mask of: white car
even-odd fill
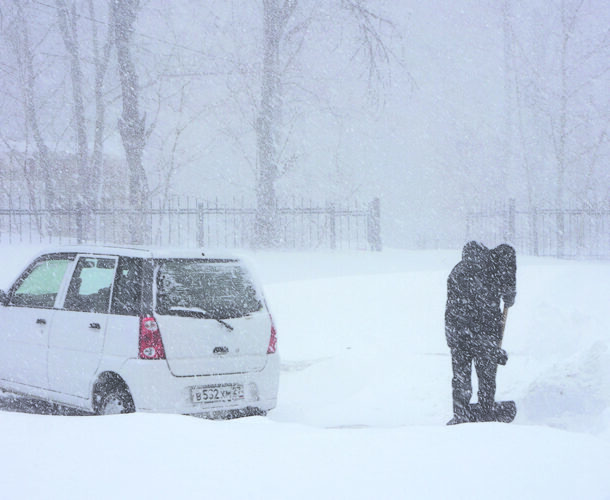
[[[0,388],[6,390],[63,404],[99,414],[128,413],[134,411],[225,415],[263,414],[276,406],[279,378],[279,356],[276,350],[276,331],[261,291],[242,262],[236,258],[192,252],[95,247],[64,247],[39,255],[25,270],[8,291],[0,291]]]

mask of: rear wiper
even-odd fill
[[[206,311],[202,309],[195,307],[170,307],[168,311],[175,312],[181,312],[185,313],[190,317],[199,317],[205,319],[211,319],[216,321],[231,331],[234,329],[230,324],[219,318],[215,317],[211,315]]]

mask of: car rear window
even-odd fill
[[[157,278],[156,311],[160,314],[183,314],[189,311],[195,313],[200,312],[212,318],[225,319],[242,317],[262,309],[262,301],[247,271],[238,261],[230,260],[190,259],[169,259],[158,261]]]

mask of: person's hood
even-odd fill
[[[465,264],[469,267],[473,267],[480,268],[487,262],[489,250],[484,245],[480,243],[475,241],[471,241],[466,244],[463,249],[462,255],[462,259]]]

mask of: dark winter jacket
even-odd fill
[[[478,242],[469,242],[464,247],[461,261],[454,267],[449,276],[447,283],[447,301],[445,313],[445,330],[447,343],[450,348],[485,348],[499,345],[500,341],[501,323],[500,296],[497,276],[491,261],[492,256],[490,250]]]

